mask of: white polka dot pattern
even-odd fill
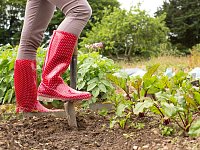
[[[41,104],[39,102],[37,99],[37,95],[36,74],[36,61],[34,60],[17,60],[15,61],[14,74],[14,82],[16,97],[16,102],[17,106],[16,111],[17,113],[22,112],[47,112],[58,111],[56,110],[50,110],[46,108]]]
[[[71,88],[65,83],[61,77],[61,76],[67,69],[68,68],[71,61],[75,45],[77,40],[76,36],[70,33],[65,32],[56,30],[53,34],[48,51],[46,56],[45,63],[43,67],[42,80],[38,89],[38,96],[46,97],[64,101],[82,100],[91,98],[91,94],[88,92],[83,92],[77,91]]]

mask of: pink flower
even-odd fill
[[[102,49],[104,47],[102,42],[98,42],[100,43],[89,44],[91,45],[86,45],[84,46],[88,49]]]

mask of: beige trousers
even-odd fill
[[[78,37],[83,29],[87,23],[92,13],[91,8],[87,1],[88,0],[27,0],[25,15],[24,23],[21,35],[20,43],[18,52],[17,59],[28,59],[35,60],[36,58],[36,51],[37,49],[40,45],[42,41],[44,33],[52,17],[56,7],[57,7],[64,13],[66,17],[65,18],[58,27],[57,30],[59,30],[71,33],[77,36]]]

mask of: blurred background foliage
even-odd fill
[[[165,1],[161,7],[156,12],[154,17],[148,15],[147,12],[140,10],[139,5],[135,8],[131,8],[130,10],[122,10],[118,1],[116,0],[100,0],[97,2],[94,0],[88,0],[93,10],[93,14],[89,22],[83,31],[79,40],[81,42],[80,47],[83,51],[85,43],[100,42],[105,42],[105,48],[102,52],[102,54],[113,57],[113,56],[119,58],[124,56],[130,60],[132,56],[143,56],[148,57],[152,55],[154,56],[166,54],[185,55],[190,54],[189,49],[193,46],[200,43],[199,32],[200,28],[199,24],[200,18],[199,8],[200,4],[198,0],[193,1],[185,0],[173,0]],[[0,45],[4,45],[8,43],[12,45],[18,45],[24,18],[24,13],[26,2],[26,0],[1,0],[0,3]],[[64,18],[63,13],[57,9],[54,16],[51,21],[45,34],[43,44],[48,42],[50,36]]]
[[[19,44],[19,42],[21,31],[23,24],[25,7],[26,3],[26,0],[17,0],[19,1],[11,0],[1,0],[0,3],[0,12],[1,10],[0,19],[0,44],[3,45],[9,43],[13,45],[15,45]],[[108,6],[111,10],[115,7],[119,8],[120,4],[117,0],[99,0],[98,3],[94,0],[88,0],[93,10],[93,14],[88,24],[85,28],[82,34],[83,37],[89,29],[90,31],[92,24],[93,24],[102,19],[103,15],[103,11]],[[57,9],[55,12],[54,16],[51,21],[45,34],[44,42],[45,42],[49,39],[49,35],[53,34],[52,33],[57,27],[64,18],[64,17],[63,13],[59,10]]]

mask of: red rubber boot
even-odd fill
[[[38,89],[38,99],[40,100],[51,101],[54,99],[64,101],[71,101],[87,99],[91,98],[91,94],[89,92],[85,92],[77,91],[71,88],[65,83],[61,77],[62,74],[66,71],[70,64],[75,46],[77,39],[77,37],[73,34],[62,31],[54,31],[50,44],[46,57],[45,62],[43,68],[42,76],[42,80]]]
[[[15,61],[14,74],[14,82],[16,97],[16,102],[17,106],[16,111],[17,113],[22,112],[53,112],[58,110],[51,110],[46,108],[37,100],[37,96],[36,73],[36,61],[32,60],[17,60]]]

